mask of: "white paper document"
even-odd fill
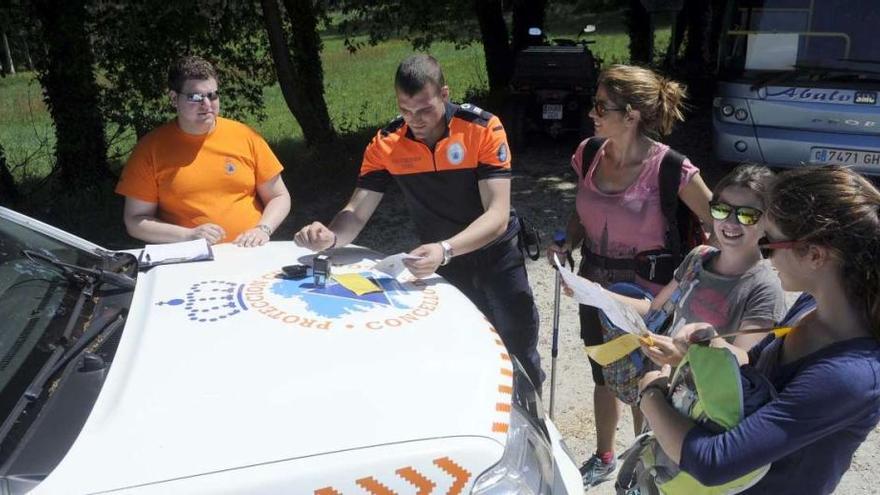
[[[139,260],[139,266],[144,267],[165,264],[209,260],[213,260],[213,252],[205,239],[197,239],[195,240],[182,242],[161,244],[147,244],[142,251]]]
[[[579,303],[597,308],[603,311],[606,316],[614,325],[622,330],[639,336],[650,335],[642,317],[635,309],[611,297],[607,290],[603,288],[598,284],[576,275],[561,266],[558,258],[554,253],[554,262],[565,283],[574,293],[574,297]]]
[[[401,252],[386,257],[376,263],[373,268],[396,278],[407,269],[403,262],[410,259],[421,259],[420,257]]]

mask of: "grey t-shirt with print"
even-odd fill
[[[716,250],[703,246],[699,246],[690,252],[673,275],[680,284],[685,276],[684,291],[675,308],[669,335],[674,336],[686,323],[703,322],[712,324],[719,333],[736,331],[744,320],[764,319],[776,322],[784,316],[784,294],[779,278],[772,268],[768,260],[762,260],[741,276],[723,276],[711,271],[711,254],[706,267],[702,264],[708,253]],[[687,275],[697,262],[702,266],[691,276]],[[692,282],[688,285],[687,278],[692,278]]]

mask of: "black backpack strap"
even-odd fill
[[[590,137],[582,150],[581,161],[582,163],[581,178],[582,180],[586,176],[590,166],[599,150],[607,138],[595,137]]]
[[[683,256],[678,224],[678,205],[679,201],[678,192],[681,179],[681,170],[686,157],[669,147],[661,162],[659,173],[659,189],[661,210],[667,222],[666,247],[672,252],[677,265]]]

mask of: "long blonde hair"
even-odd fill
[[[642,133],[664,136],[670,134],[676,121],[684,121],[684,100],[686,96],[686,89],[684,85],[673,80],[663,77],[648,69],[636,66],[624,65],[612,65],[600,74],[598,84],[603,86],[614,103],[622,108],[638,110],[641,116],[640,129]]]

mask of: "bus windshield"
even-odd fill
[[[875,81],[880,77],[880,44],[876,39],[876,31],[880,23],[880,11],[877,7],[877,0],[732,0],[728,5],[719,55],[719,73],[723,79],[738,78],[749,79],[772,73],[793,72],[791,80],[814,80],[831,72],[842,72]]]

